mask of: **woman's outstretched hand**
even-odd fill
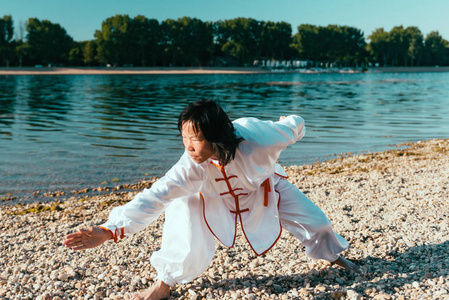
[[[113,237],[108,230],[101,228],[92,226],[85,229],[79,229],[77,232],[67,235],[63,243],[65,247],[70,248],[74,250],[83,250],[96,247],[102,244]]]

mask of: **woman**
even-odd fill
[[[319,208],[293,185],[286,180],[287,175],[276,162],[283,149],[302,138],[305,133],[304,120],[298,116],[281,117],[278,122],[263,121],[253,118],[244,118],[231,122],[219,104],[210,100],[200,100],[187,106],[179,116],[178,125],[186,149],[181,158],[164,176],[125,205],[112,210],[108,222],[100,226],[83,229],[66,237],[64,245],[75,250],[81,250],[98,246],[110,239],[114,240],[139,231],[147,226],[165,211],[165,221],[161,249],[151,255],[151,263],[158,272],[158,282],[148,290],[138,295],[133,299],[162,299],[169,296],[170,288],[179,283],[186,283],[194,279],[207,269],[215,252],[214,236],[227,247],[233,247],[236,235],[236,224],[240,221],[242,230],[250,246],[257,255],[265,253],[275,244],[284,228],[300,240],[308,256],[314,259],[326,259],[348,270],[357,271],[358,266],[337,255],[348,247],[347,241],[333,231],[329,220]]]

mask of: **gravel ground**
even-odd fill
[[[218,244],[216,255],[209,269],[192,283],[178,286],[171,292],[171,299],[449,299],[449,204],[448,200],[449,172],[449,140],[433,140],[408,145],[384,152],[340,157],[332,161],[311,165],[287,167],[290,180],[322,208],[331,220],[335,230],[350,241],[351,247],[343,254],[362,268],[361,274],[348,273],[323,261],[314,261],[306,257],[300,242],[285,231],[276,246],[265,255],[258,257],[252,252],[241,234],[233,248],[228,249]],[[133,187],[134,191],[125,191],[123,186],[113,188],[110,194],[92,197],[80,194],[59,203],[31,204],[16,206],[3,205],[0,226],[0,299],[130,299],[133,294],[150,286],[156,275],[149,262],[149,255],[160,247],[163,216],[145,230],[116,244],[108,242],[97,248],[78,253],[67,249],[62,244],[64,237],[78,228],[102,223],[112,208],[128,201],[140,190],[152,183],[144,182]]]

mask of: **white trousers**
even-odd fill
[[[165,211],[165,221],[161,249],[153,253],[151,257],[151,263],[158,273],[158,278],[170,286],[191,281],[203,273],[208,267],[215,253],[215,244],[214,237],[208,228],[203,218],[202,203],[199,196],[176,198]],[[321,259],[332,261],[338,260],[338,254],[348,247],[348,242],[341,236],[333,232],[330,221],[322,211],[295,186],[291,184],[285,179],[281,179],[274,187],[280,194],[279,214],[282,227],[300,240],[305,249],[306,255],[313,259]]]

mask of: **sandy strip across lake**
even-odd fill
[[[161,75],[204,74],[243,74],[266,73],[271,71],[264,70],[260,68],[211,68],[191,68],[187,67],[183,68],[172,67],[162,68],[130,67],[113,67],[109,68],[103,67],[96,67],[90,68],[86,67],[60,68],[55,67],[45,68],[35,68],[29,67],[27,68],[0,68],[0,75]]]
[[[192,283],[179,285],[171,291],[171,299],[449,299],[449,140],[432,140],[407,145],[383,152],[340,157],[330,161],[310,165],[286,167],[291,182],[296,185],[328,215],[336,231],[347,239],[352,246],[343,254],[362,268],[361,274],[348,273],[323,261],[314,261],[306,257],[299,241],[285,230],[275,247],[261,257],[255,256],[240,233],[234,247],[229,249],[217,243],[216,255],[208,269]],[[137,185],[111,187],[109,192],[100,196],[74,195],[59,203],[55,202],[17,206],[3,205],[0,226],[0,299],[128,299],[137,291],[148,288],[154,281],[156,274],[149,262],[150,254],[160,247],[163,224],[163,216],[140,233],[127,237],[116,244],[110,241],[99,247],[82,252],[74,252],[63,247],[62,242],[66,235],[80,228],[104,222],[112,208],[131,200],[136,193],[152,182],[143,182]]]
[[[12,67],[10,68],[0,67],[0,75],[10,76],[15,75],[176,75],[201,74],[205,75],[210,74],[246,74],[269,73],[299,73],[301,70],[275,70],[275,71],[254,67],[225,67],[221,68],[215,67],[205,67],[201,68],[187,67],[115,67],[69,67],[65,68],[53,67],[44,67],[40,68],[30,67]],[[378,68],[370,68],[367,72],[394,73],[419,72],[449,72],[449,67],[380,67]]]

